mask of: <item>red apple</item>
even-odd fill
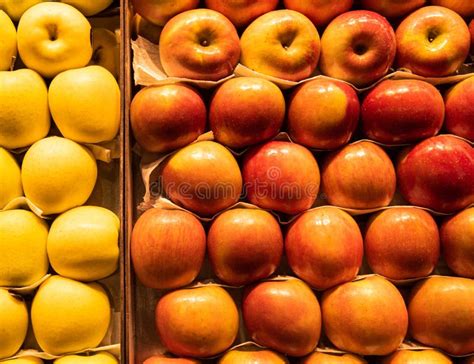
[[[340,0],[336,1],[326,0],[285,0],[283,1],[285,8],[297,11],[305,15],[318,27],[324,27],[334,18],[339,15],[350,10],[353,4],[353,0]]]
[[[387,280],[379,276],[371,276],[359,280],[343,284],[324,292],[322,299],[322,314],[324,331],[332,343],[339,349],[362,355],[386,355],[396,350],[403,340],[406,334],[408,325],[408,316],[404,301],[396,287]]]
[[[397,167],[397,175],[400,191],[405,199],[414,205],[429,208],[439,212],[448,213],[463,209],[474,202],[474,150],[468,143],[452,136],[437,136],[425,140],[417,145],[400,160]]]
[[[222,356],[218,362],[218,364],[289,364],[288,360],[282,355],[272,351],[256,347],[239,347],[228,352],[223,356]]]
[[[132,3],[134,11],[150,22],[159,26],[163,26],[170,19],[176,15],[184,11],[193,9],[197,7],[199,3],[199,0],[132,0]]]
[[[315,201],[319,190],[320,180],[319,169],[316,160],[309,150],[297,144],[281,141],[272,141],[256,147],[247,152],[244,157],[242,171],[247,197],[250,202],[264,209],[271,209],[288,214],[297,214],[310,208]]]
[[[186,212],[178,210],[165,210],[153,208],[148,210],[139,218],[134,227],[131,239],[131,255],[135,273],[142,284],[150,288],[163,289],[177,288],[191,283],[199,274],[204,258],[206,246],[206,235],[204,229],[198,219]]]
[[[389,22],[382,16],[374,12],[362,10],[357,10],[341,14],[330,23],[324,32],[321,41],[321,53],[320,68],[323,74],[349,82],[359,87],[372,83],[386,74],[394,60],[396,47],[395,34]]]
[[[205,286],[203,287],[177,290],[167,294],[160,299],[156,307],[156,324],[158,332],[163,343],[172,353],[179,356],[198,357],[208,357],[217,355],[230,347],[236,338],[239,327],[239,317],[237,308],[232,298],[223,288],[216,286]]]
[[[397,67],[406,68],[419,75],[427,77],[437,77],[446,76],[455,72],[462,64],[469,53],[470,39],[469,29],[464,21],[458,14],[447,8],[436,6],[428,6],[417,10],[404,19],[396,30],[397,46]]]
[[[315,349],[320,337],[321,325],[320,307],[317,298],[308,286],[303,282],[297,279],[290,279],[286,281],[269,281],[260,283],[247,289],[244,295],[242,305],[243,317],[249,336],[257,343],[264,346],[292,356],[305,356]]]
[[[392,199],[395,192],[396,184],[395,170],[389,157],[382,148],[371,142],[364,141],[348,145],[337,151],[330,154],[326,159],[322,168],[322,190],[326,195],[328,202],[332,205],[348,208],[359,209],[368,209],[382,207],[388,205]]]
[[[285,251],[290,267],[296,275],[317,289],[326,289],[341,283],[349,281],[355,278],[362,263],[363,249],[363,241],[358,225],[350,215],[343,211],[333,207],[322,207],[317,209],[303,213],[290,226],[285,237]]]
[[[241,63],[253,70],[267,75],[293,81],[299,81],[312,75],[318,63],[320,51],[320,41],[318,31],[308,18],[298,12],[283,9],[270,12],[259,17],[246,28],[241,37]]]
[[[426,82],[418,80],[385,80],[369,91],[362,104],[362,123],[364,131],[368,138],[387,144],[396,144],[409,143],[436,135],[441,128],[444,120],[444,101],[439,91],[432,85]]]
[[[228,81],[218,88],[211,100],[209,117],[210,125],[216,141],[233,148],[241,148],[270,139],[277,135],[283,123],[285,116],[285,99],[280,89],[273,83],[264,79],[248,77],[238,77]]]
[[[277,220],[269,213],[263,210],[253,209],[232,209],[224,212],[214,220],[209,230],[207,244],[210,263],[216,276],[225,283],[236,286],[246,285],[254,281],[268,277],[275,271],[279,264],[283,251],[283,237]]]
[[[350,354],[337,354],[318,352],[314,352],[305,358],[299,361],[300,364],[368,364],[365,360],[357,356]]]
[[[474,278],[474,208],[469,208],[462,211],[456,215],[445,220],[440,229],[442,249],[444,258],[447,264],[457,275],[469,278]]]
[[[279,0],[228,0],[224,1],[220,0],[205,0],[206,7],[219,12],[226,16],[237,28],[242,28],[246,26],[259,16],[276,9]]]
[[[370,10],[376,12],[388,18],[397,18],[402,17],[412,12],[418,8],[426,4],[426,0],[362,0],[362,8]]]
[[[358,98],[354,89],[345,83],[336,80],[322,79],[315,79],[299,86],[291,95],[288,110],[288,131],[292,139],[296,142],[311,148],[324,149],[335,149],[347,143],[350,139],[358,123],[360,107]]]
[[[453,364],[452,360],[447,356],[440,352],[436,350],[429,349],[427,350],[399,350],[387,357],[382,360],[381,364]]]
[[[447,130],[451,133],[473,141],[474,141],[474,76],[473,76],[457,84],[448,91],[445,96],[446,110],[446,114],[445,125]]]
[[[433,271],[438,261],[440,253],[440,245],[439,232],[436,223],[429,213],[421,209],[406,207],[397,207],[382,211],[371,218],[368,224],[364,239],[365,251],[365,256],[370,267],[376,273],[395,280],[409,279],[427,276]]]
[[[177,358],[173,358],[158,356],[154,356],[147,359],[142,363],[145,364],[201,364],[201,361],[195,360],[196,359]]]
[[[131,126],[136,140],[146,151],[162,153],[180,148],[192,142],[205,130],[207,117],[206,106],[200,94],[193,88],[184,84],[178,83],[168,85],[147,87],[138,92],[133,99],[130,108]]]
[[[474,352],[474,280],[465,278],[435,276],[422,281],[413,288],[408,305],[408,309],[411,335],[422,344],[438,348],[452,355],[464,355]]]
[[[167,22],[161,33],[159,47],[159,52],[162,66],[168,76],[180,77],[184,78],[215,81],[230,75],[239,61],[240,53],[239,37],[233,24],[224,15],[209,9],[195,9],[180,13]]]
[[[430,2],[434,5],[437,5],[448,8],[452,10],[457,13],[463,17],[468,18],[474,17],[474,3],[469,0],[433,0]]]
[[[226,148],[219,144],[211,141],[202,141],[188,146],[180,150],[166,161],[162,170],[162,180],[165,193],[172,201],[179,204],[185,208],[205,216],[211,216],[229,207],[238,201],[242,190],[242,177],[237,162],[234,157]]]

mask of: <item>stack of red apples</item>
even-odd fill
[[[160,293],[156,306],[156,355],[146,358],[144,364],[217,362],[222,364],[299,363],[472,363],[474,351],[474,111],[474,76],[469,76],[474,28],[474,0],[283,0],[205,0],[133,0],[137,33],[155,43],[166,75],[192,81],[141,88],[131,104],[131,127],[143,153],[164,159],[159,166],[160,200],[168,199],[174,208],[151,207],[138,217],[131,239],[131,253],[135,275],[142,285]],[[216,81],[234,75],[210,90],[198,88],[196,80]],[[254,72],[255,77],[239,77],[234,70],[239,64]],[[413,76],[405,78],[386,76],[398,68],[410,71]],[[281,89],[280,80],[297,81],[295,87]],[[195,140],[206,131],[213,131],[202,140]],[[234,347],[249,340],[256,344]]]

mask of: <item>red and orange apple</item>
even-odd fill
[[[431,349],[427,349],[423,350],[399,350],[387,357],[382,360],[381,364],[452,364],[453,362],[450,358],[439,351]]]
[[[297,144],[283,141],[272,141],[256,147],[247,152],[244,157],[242,171],[247,197],[250,202],[264,209],[271,209],[291,215],[297,214],[310,208],[315,201],[319,190],[320,180],[319,168],[315,158],[309,150]]]
[[[358,123],[360,107],[358,98],[354,89],[345,83],[336,80],[322,79],[317,79],[304,83],[293,92],[290,99],[288,109],[288,131],[291,138],[296,142],[310,148],[323,149],[335,149],[347,143],[350,139]]]
[[[474,54],[474,19],[472,19],[469,24],[470,35],[471,39],[471,44],[470,48],[471,50],[471,54]]]
[[[165,161],[161,172],[163,187],[166,194],[172,201],[186,208],[204,216],[211,216],[231,206],[239,200],[242,189],[242,178],[238,164],[234,157],[224,146],[212,141],[202,141],[190,145],[180,150]]]
[[[326,197],[329,204],[347,208],[360,209],[368,209],[386,206],[390,203],[395,192],[396,184],[395,170],[390,159],[384,150],[374,143],[363,141],[348,145],[341,149],[330,154],[324,162],[321,173],[322,185],[322,190]]]
[[[326,0],[285,0],[283,1],[285,8],[293,10],[301,13],[308,17],[317,27],[324,27],[334,18],[339,15],[350,10],[353,4],[353,0],[340,0],[336,1]]]
[[[397,167],[397,176],[400,191],[404,198],[412,204],[418,206],[429,208],[439,212],[449,213],[463,209],[474,202],[474,151],[471,145],[461,139],[451,136],[442,135],[427,139],[418,144],[401,158]]]
[[[361,4],[363,8],[376,12],[388,18],[399,18],[404,16],[412,12],[418,8],[426,4],[427,0],[362,0]]]
[[[280,89],[273,83],[264,79],[249,77],[239,77],[230,80],[221,85],[214,94],[211,101],[209,115],[210,126],[216,141],[233,148],[241,148],[268,140],[277,135],[283,123],[285,116],[285,99]]]
[[[364,132],[369,138],[385,144],[398,144],[409,143],[436,135],[441,128],[444,120],[445,110],[443,98],[438,90],[432,85],[426,82],[418,80],[384,80],[368,92],[362,104],[361,115]]]
[[[355,355],[347,353],[345,354],[337,354],[318,352],[314,352],[308,356],[298,362],[301,364],[368,364],[365,360]]]
[[[442,276],[435,276],[420,282],[413,288],[408,305],[410,332],[414,339],[425,345],[438,348],[452,355],[465,355],[474,352],[474,302],[474,280],[465,278]]]
[[[209,9],[195,9],[180,13],[167,22],[161,33],[159,47],[159,51],[162,67],[168,76],[192,79],[216,81],[230,75],[239,61],[240,53],[239,37],[233,24],[224,15]]]
[[[207,244],[210,263],[216,276],[225,283],[236,286],[245,285],[260,279],[268,278],[278,267],[283,251],[283,238],[278,221],[267,211],[256,209],[243,209],[239,208],[226,211],[217,217],[213,222],[209,230]]]
[[[416,74],[427,77],[438,77],[450,75],[460,67],[468,55],[470,46],[470,36],[468,27],[462,17],[448,8],[437,6],[427,6],[417,10],[405,18],[396,30],[397,46],[397,66],[408,69]]]
[[[163,296],[157,303],[155,314],[157,330],[163,343],[171,353],[179,356],[194,357],[210,357],[221,353],[230,347],[236,338],[239,327],[239,317],[237,308],[231,296],[223,288],[216,286],[205,286],[201,287],[177,290]]]
[[[258,17],[277,8],[278,0],[228,0],[224,1],[220,0],[205,0],[206,7],[219,12],[226,16],[238,29],[246,26]]]
[[[365,256],[370,267],[376,273],[395,280],[409,279],[427,276],[433,271],[438,261],[440,253],[440,243],[438,227],[436,223],[429,213],[421,209],[406,207],[396,207],[382,211],[371,218],[368,224],[364,239],[365,251]]]
[[[219,359],[218,364],[289,364],[288,359],[282,355],[276,352],[269,350],[256,347],[241,347],[229,351]]]
[[[144,361],[143,364],[201,364],[201,361],[195,360],[196,359],[179,358],[175,358],[160,356],[152,356]]]
[[[312,75],[318,63],[320,52],[320,41],[318,31],[309,19],[300,13],[290,10],[283,9],[270,12],[259,17],[246,28],[241,37],[241,63],[253,70],[267,75],[293,81],[299,81]]]
[[[448,132],[470,140],[474,142],[474,76],[462,81],[451,88],[445,95],[446,113],[445,126]]]
[[[469,278],[474,279],[474,207],[465,210],[445,220],[442,225],[440,231],[441,241],[444,258],[447,264],[457,275]]]
[[[321,315],[320,308],[317,298],[311,290],[303,281],[293,278],[285,281],[267,281],[248,288],[244,293],[242,304],[243,317],[249,336],[258,344],[292,356],[303,356],[308,354],[316,348],[319,340],[321,328]]]
[[[199,220],[189,213],[179,210],[166,210],[153,208],[148,210],[139,218],[134,227],[131,239],[131,255],[135,273],[141,283],[148,287],[158,289],[168,289],[180,287],[191,283],[199,273],[203,262],[206,248],[206,235],[204,229]]]
[[[379,276],[371,276],[359,280],[343,284],[324,292],[321,305],[324,331],[331,342],[340,349],[361,355],[387,355],[396,350],[403,340],[407,332],[408,322],[407,310],[403,299],[396,287],[387,280]]]
[[[134,11],[150,22],[159,26],[163,26],[169,19],[182,12],[196,8],[199,4],[199,0],[132,0],[133,7]]]
[[[448,8],[452,10],[460,15],[465,18],[470,18],[474,17],[474,2],[467,0],[433,0],[430,2],[434,5],[437,5]]]
[[[303,213],[289,226],[285,239],[285,251],[290,267],[296,275],[315,288],[324,289],[349,281],[355,278],[362,263],[363,249],[362,237],[358,226],[354,219],[347,213],[334,207],[323,207]]]
[[[207,117],[206,106],[198,91],[185,84],[178,83],[168,85],[147,87],[139,91],[133,99],[130,108],[130,114],[131,126],[136,140],[146,151],[164,153],[182,147],[192,142],[205,130]]]
[[[341,14],[328,25],[321,38],[321,53],[320,68],[323,74],[349,82],[358,87],[366,86],[374,82],[386,74],[394,60],[396,48],[395,34],[391,25],[383,16],[371,11],[357,10]]]

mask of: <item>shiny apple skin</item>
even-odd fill
[[[210,263],[217,277],[227,284],[235,286],[245,285],[268,277],[275,271],[279,264],[283,253],[283,236],[278,221],[267,211],[256,209],[243,209],[239,208],[226,211],[217,217],[213,222],[209,230],[207,244]]]
[[[193,88],[184,84],[178,83],[168,85],[147,87],[139,91],[133,98],[130,108],[131,126],[136,140],[144,149],[150,152],[164,153],[185,146],[193,141],[204,132],[206,126],[207,114],[206,106],[200,94]]]
[[[397,177],[399,184],[399,189],[404,198],[412,204],[418,206],[429,208],[438,212],[451,213],[462,209],[474,202],[474,157],[474,150],[468,143],[455,137],[442,135],[427,139],[418,144],[399,161],[397,168]]]
[[[289,226],[285,239],[285,251],[289,265],[294,273],[313,287],[322,290],[351,280],[355,278],[362,263],[363,249],[363,240],[358,225],[350,215],[343,211],[333,207],[323,207],[303,213]]]
[[[249,77],[239,77],[230,80],[221,85],[214,94],[210,104],[209,117],[210,127],[214,134],[215,140],[232,148],[240,148],[259,143],[272,138],[277,135],[283,123],[285,116],[285,99],[280,89],[273,83],[264,79]]]
[[[162,66],[168,76],[202,80],[216,81],[232,74],[240,58],[240,50],[239,37],[233,24],[224,15],[209,9],[194,9],[179,14],[168,21],[163,29],[160,37],[159,52]]]
[[[322,167],[322,191],[326,196],[329,204],[345,208],[362,209],[369,209],[387,206],[392,199],[395,192],[396,184],[395,170],[389,157],[382,148],[371,142],[364,141],[348,145],[330,154],[325,160]]]
[[[445,114],[444,100],[440,92],[432,85],[426,82],[418,80],[385,80],[369,91],[362,103],[361,114],[364,133],[369,138],[385,144],[399,144],[410,143],[436,135],[442,127]]]
[[[198,214],[205,216],[211,216],[233,205],[239,200],[242,189],[242,178],[238,164],[234,157],[223,145],[210,141],[202,141],[190,145],[180,150],[169,158],[164,164],[161,175],[164,190],[167,196],[174,202]]]
[[[311,354],[298,362],[301,364],[368,364],[365,360],[355,355],[346,353],[341,355],[339,354],[335,354],[316,352]]]
[[[253,148],[246,153],[243,160],[242,173],[245,186],[247,199],[252,203],[264,209],[270,209],[290,215],[295,215],[310,208],[315,201],[319,190],[320,182],[319,168],[316,160],[310,151],[304,147],[293,143],[282,141],[272,141]]]
[[[399,280],[423,277],[427,276],[434,270],[440,255],[440,241],[438,227],[436,223],[429,213],[421,209],[400,207],[395,207],[383,211],[374,215],[369,221],[365,234],[364,244],[365,248],[365,256],[369,265],[374,272],[390,279]]]
[[[132,3],[134,11],[150,22],[159,26],[163,26],[169,19],[182,12],[196,8],[199,4],[199,0],[132,0]]]
[[[244,293],[242,308],[245,325],[252,340],[261,345],[292,356],[305,356],[314,350],[319,340],[321,329],[321,319],[320,308],[317,298],[311,290],[303,281],[296,279],[292,279],[285,281],[267,281],[248,288]]]
[[[197,218],[186,212],[178,210],[165,210],[153,208],[146,211],[137,221],[132,232],[131,243],[131,255],[135,273],[142,284],[148,287],[158,289],[166,289],[177,288],[191,283],[199,273],[203,262],[206,248],[206,235],[203,227]]]
[[[317,30],[310,20],[300,13],[290,10],[283,9],[266,13],[255,20],[246,28],[241,37],[241,63],[253,70],[267,75],[291,81],[299,81],[311,76],[316,68],[320,54],[320,38]]]
[[[228,352],[218,361],[218,364],[289,364],[288,360],[282,355],[276,352],[269,350],[257,348],[253,349],[248,349],[246,347],[234,349]]]
[[[382,360],[381,364],[453,364],[452,360],[447,356],[440,352],[436,350],[429,350],[399,350],[387,357]]]
[[[385,18],[374,12],[363,10],[355,10],[340,15],[331,22],[325,30],[321,39],[321,51],[320,68],[323,74],[349,82],[358,87],[366,86],[374,82],[386,74],[394,61],[396,48],[395,34],[391,25]]]
[[[446,262],[450,269],[458,275],[464,277],[474,279],[474,207],[462,211],[455,215],[446,219],[441,226],[440,232],[443,255]]]
[[[432,0],[431,2],[432,4],[448,8],[465,18],[469,18],[474,17],[474,4],[472,1],[460,0]]]
[[[243,28],[260,16],[268,12],[275,10],[278,5],[279,0],[228,0],[224,1],[220,0],[205,0],[206,7],[219,12],[225,16],[238,28]]]
[[[283,1],[285,8],[299,12],[308,17],[316,27],[323,27],[330,23],[330,21],[337,16],[350,10],[353,4],[353,0],[340,0],[336,1],[328,0],[285,0]]]
[[[399,18],[404,16],[425,5],[427,1],[425,0],[362,0],[361,4],[363,8],[376,12],[387,18]]]
[[[321,308],[322,306],[323,325],[324,331],[333,344],[339,349],[361,355],[386,355],[396,350],[403,340],[406,334],[408,325],[408,316],[404,301],[400,293],[394,285],[387,280],[379,276],[371,276],[360,280],[342,284],[323,293]]]
[[[145,364],[201,364],[201,361],[195,360],[196,359],[178,358],[172,358],[166,357],[154,356],[147,359],[142,363]]]
[[[438,348],[452,355],[464,355],[474,352],[474,300],[474,280],[456,277],[438,276],[426,279],[417,284],[412,290],[408,306],[410,326],[410,332],[413,338],[422,344]]]
[[[416,74],[427,77],[440,77],[452,74],[461,66],[469,53],[470,41],[469,29],[464,21],[459,15],[447,8],[436,6],[427,6],[417,10],[405,18],[396,30],[397,46],[397,67],[409,69]],[[431,36],[435,36],[434,40],[430,42]]]
[[[355,90],[350,86],[340,81],[324,79],[316,79],[304,83],[294,90],[290,99],[288,109],[288,132],[293,141],[311,148],[331,150],[337,148],[345,144],[350,140],[359,120],[360,104]]]
[[[445,95],[446,113],[445,126],[448,132],[470,140],[474,142],[474,76],[462,81],[451,88]]]
[[[157,330],[164,345],[175,355],[190,357],[210,357],[221,353],[230,347],[236,338],[239,327],[239,316],[237,308],[232,298],[223,288],[216,286],[205,286],[203,287],[177,290],[167,294],[158,301],[155,313]]]

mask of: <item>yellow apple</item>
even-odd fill
[[[10,201],[17,197],[22,196],[23,192],[21,181],[20,167],[14,157],[8,151],[1,147],[0,148],[0,210],[6,206]]]
[[[23,343],[26,336],[28,325],[28,313],[25,302],[20,298],[10,294],[10,292],[4,289],[0,289],[0,359],[6,358],[12,356],[19,350]]]
[[[88,65],[97,65],[105,68],[114,75],[115,79],[118,77],[119,61],[119,47],[116,35],[111,31],[105,28],[92,28],[92,37],[93,55]]]
[[[99,353],[93,354],[89,356],[71,355],[65,356],[54,361],[54,364],[119,364],[118,360],[111,354],[106,352],[101,352]]]
[[[46,2],[37,4],[27,10],[22,16],[18,25],[18,50],[22,60],[28,68],[35,70],[46,78],[51,78],[61,72],[69,69],[83,67],[88,64],[92,56],[91,33],[91,25],[82,13],[70,5],[56,2]]]
[[[0,47],[0,71],[9,70],[12,64],[13,60],[17,53],[17,48],[16,31],[15,27],[13,23],[7,14],[2,10],[0,10],[0,39],[2,40],[2,44]]]
[[[50,115],[48,105],[47,87],[43,79],[34,71],[27,69],[22,69],[14,71],[0,71],[0,145],[8,149],[22,148],[30,145],[38,140],[43,138],[48,134],[50,126]]]
[[[25,11],[34,5],[39,4],[37,3],[48,1],[46,0],[0,0],[0,9],[4,10],[13,21],[18,22]]]
[[[85,203],[92,192],[97,178],[97,166],[95,158],[88,149],[68,139],[57,137],[49,137],[39,141],[30,148],[25,155],[22,166],[22,180],[25,196],[43,211],[45,215],[60,213]]]
[[[12,364],[42,364],[44,363],[42,359],[35,357],[22,357],[20,358],[12,359],[4,361],[1,363],[3,364],[7,363]]]
[[[104,68],[99,66],[88,66],[88,67],[69,70],[61,73],[54,78],[49,87],[49,105],[53,119],[64,137],[82,143],[97,143],[111,140],[117,135],[120,125],[120,89],[116,80],[112,74]]]
[[[107,294],[100,284],[95,283],[85,284],[59,276],[52,276],[41,285],[34,298],[31,309],[31,318],[33,330],[36,338],[41,349],[50,354],[57,355],[93,348],[98,346],[104,338],[110,323],[111,308]]]
[[[82,281],[95,281],[106,277],[114,273],[117,268],[119,256],[118,240],[120,225],[120,221],[114,213],[102,207],[90,206],[82,206],[70,210],[57,217],[51,226],[47,242],[48,255],[52,266],[56,272],[62,276]]]
[[[30,285],[41,279],[47,272],[49,267],[46,249],[48,230],[48,226],[45,222],[30,211],[22,210],[8,210],[6,211],[0,211],[0,286],[9,286],[13,287]]]
[[[109,7],[112,4],[113,0],[59,0],[60,2],[71,5],[78,9],[82,13],[86,16],[91,16],[95,15]]]

